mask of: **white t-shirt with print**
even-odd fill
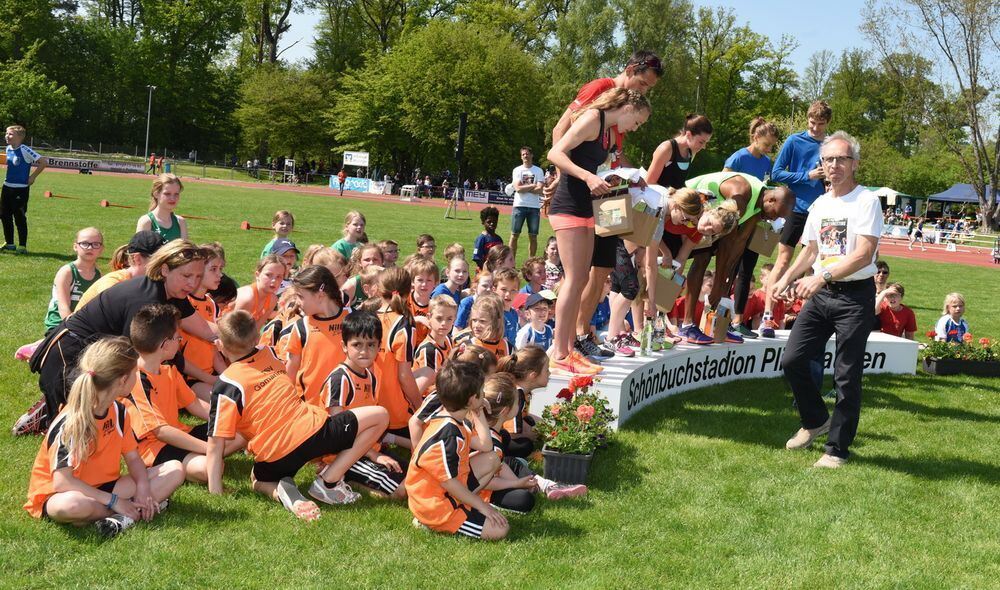
[[[527,167],[521,165],[513,169],[512,176],[512,183],[516,185],[519,182],[523,184],[527,184],[544,181],[544,173],[540,167],[534,165]],[[523,191],[517,191],[514,198],[513,207],[541,208],[541,193],[529,192],[525,190]]]
[[[818,275],[825,269],[836,264],[856,249],[858,236],[872,236],[877,238],[882,234],[883,224],[881,205],[877,195],[860,185],[846,195],[834,198],[829,192],[820,196],[810,207],[801,242],[807,244],[813,241],[817,242],[818,255],[813,265],[814,272]],[[876,272],[875,262],[877,253],[873,253],[870,263],[849,276],[841,278],[838,281],[854,281],[873,277]]]

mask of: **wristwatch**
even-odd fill
[[[828,285],[832,283],[833,281],[833,277],[830,271],[826,270],[824,270],[821,275],[823,279]]]

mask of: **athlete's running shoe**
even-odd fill
[[[22,436],[40,434],[44,433],[46,429],[48,420],[47,407],[44,398],[38,401],[16,421],[12,428],[12,434],[15,436]]]
[[[360,494],[352,490],[350,486],[342,479],[333,485],[326,482],[321,477],[317,476],[308,490],[310,495],[315,499],[328,504],[338,505],[354,503],[361,498]]]
[[[624,345],[630,347],[628,348],[636,349],[641,347],[641,342],[637,339],[635,337],[631,332],[627,331],[622,334],[619,337]]]
[[[106,538],[112,538],[118,535],[134,525],[136,521],[127,516],[119,514],[114,514],[110,516],[96,521],[95,526],[100,535]]]
[[[627,358],[631,358],[635,356],[635,351],[625,343],[623,335],[618,336],[613,338],[608,336],[600,347],[610,350],[618,356],[622,356]]]
[[[562,359],[551,358],[549,366],[551,373],[565,376],[582,375],[592,375],[597,373],[592,366],[581,363],[578,358],[572,354]]]
[[[574,350],[571,351],[569,356],[573,357],[577,362],[585,367],[589,368],[590,374],[596,374],[604,371],[604,367],[600,364],[582,355],[579,351]]]
[[[588,489],[585,485],[579,484],[568,484],[556,483],[549,486],[545,491],[547,499],[552,500],[582,496],[587,494]]]
[[[742,324],[737,324],[735,327],[735,331],[737,331],[743,338],[748,339],[756,339],[759,337],[758,334],[749,328]]]
[[[574,348],[584,356],[596,360],[603,358],[609,358],[614,356],[614,352],[605,350],[600,347],[588,337],[577,337],[574,344]]]
[[[683,326],[679,331],[679,335],[684,338],[686,342],[692,344],[705,345],[714,344],[714,339],[703,333],[697,326],[692,324],[688,326]]]
[[[727,330],[725,341],[727,343],[740,344],[744,343],[744,339],[739,333],[739,332],[731,328]]]
[[[775,331],[777,326],[775,322],[771,320],[766,320],[762,322],[760,332],[760,336],[764,338],[776,338]]]

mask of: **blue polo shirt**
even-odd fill
[[[772,163],[770,159],[767,155],[763,154],[759,157],[754,156],[748,148],[744,147],[732,154],[725,162],[724,167],[736,172],[749,174],[757,178],[762,181],[770,174],[772,167]]]
[[[806,130],[788,137],[775,160],[771,173],[772,181],[785,184],[796,196],[795,212],[805,214],[813,202],[825,192],[821,179],[809,180],[808,173],[818,165],[821,142],[811,137]]]

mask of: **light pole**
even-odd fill
[[[150,125],[151,107],[152,95],[153,91],[157,88],[155,85],[146,85],[149,90],[149,95],[147,113],[147,121],[146,136],[145,145],[144,160],[148,158],[149,152],[149,139]]]

